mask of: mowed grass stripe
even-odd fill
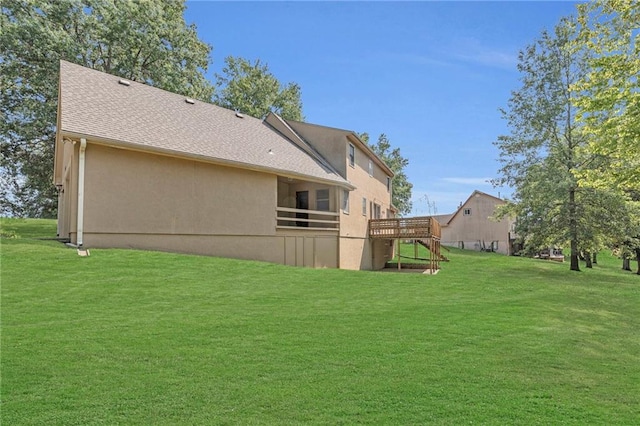
[[[2,238],[2,424],[413,424],[420,423],[443,424],[635,424],[640,416],[640,277],[621,271],[617,260],[603,255],[595,269],[574,274],[561,264],[454,250],[438,276],[293,268],[263,263],[130,250],[91,250],[92,256],[84,259],[58,243],[24,238]],[[55,225],[46,221],[40,230],[31,222],[10,221],[18,237],[24,225],[30,238],[55,233]]]

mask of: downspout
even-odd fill
[[[87,143],[85,138],[81,138],[81,141],[79,149],[79,158],[78,181],[78,195],[77,218],[77,239],[76,244],[78,248],[82,248],[83,244],[84,199],[84,187],[85,165],[85,152]]]

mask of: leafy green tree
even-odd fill
[[[588,60],[589,70],[572,84],[571,88],[575,95],[573,101],[578,108],[579,119],[585,123],[585,131],[592,135],[586,149],[589,153],[607,158],[608,162],[600,167],[578,172],[582,186],[614,187],[622,189],[640,189],[640,30],[640,8],[637,0],[596,0],[579,6],[577,37],[573,41],[575,50],[588,50],[591,54]]]
[[[520,53],[518,67],[521,74],[522,87],[512,93],[507,110],[502,110],[503,117],[507,120],[511,133],[499,137],[495,144],[500,149],[501,177],[493,183],[500,185],[509,185],[514,187],[515,204],[510,204],[511,212],[517,217],[518,231],[525,239],[525,247],[532,249],[547,245],[570,243],[570,270],[579,270],[578,256],[579,252],[580,223],[583,213],[578,192],[578,182],[573,172],[582,168],[588,161],[582,157],[580,149],[586,145],[587,139],[575,120],[575,109],[571,102],[569,86],[584,75],[586,63],[583,52],[569,49],[571,38],[575,31],[575,24],[564,18],[551,34],[545,30],[539,39]]]
[[[617,241],[614,241],[613,248],[613,252],[621,257],[623,261],[623,269],[627,270],[631,270],[630,265],[631,258],[635,258],[637,262],[637,274],[640,275],[640,191],[628,191],[626,195],[628,196],[626,206],[627,211],[626,220],[620,228],[622,231]]]
[[[225,59],[225,66],[220,74],[216,74],[216,84],[219,89],[215,97],[215,103],[223,107],[236,110],[258,118],[265,118],[270,111],[276,113],[285,119],[300,121],[304,119],[302,113],[301,88],[295,83],[281,84],[278,80],[269,70],[268,66],[257,60],[253,63],[245,59],[230,56]]]
[[[388,137],[384,134],[380,135],[376,143],[369,143],[369,134],[363,133],[359,135],[360,139],[367,143],[377,156],[393,171],[394,175],[392,179],[392,203],[398,210],[401,215],[408,214],[411,212],[412,206],[411,198],[413,185],[409,181],[403,169],[409,164],[409,160],[402,156],[399,148],[392,148]]]
[[[0,28],[0,131],[1,154],[0,169],[3,181],[11,182],[11,190],[0,193],[3,213],[16,215],[50,217],[56,215],[56,193],[51,181],[52,175],[58,89],[59,60],[65,60],[206,101],[212,99],[213,87],[203,75],[209,64],[211,47],[198,39],[195,26],[187,26],[183,18],[184,0],[153,1],[97,0],[4,0],[1,5]]]

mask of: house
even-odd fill
[[[60,237],[79,247],[147,249],[257,260],[298,266],[355,269],[381,269],[393,254],[393,239],[381,235],[369,236],[369,220],[392,218],[395,213],[391,201],[392,172],[354,132],[288,120],[272,114],[262,120],[193,99],[70,63],[61,60],[54,172],[54,182],[59,191],[58,232]]]
[[[434,216],[441,225],[441,241],[442,245],[474,250],[492,251],[504,254],[513,254],[513,247],[515,236],[513,228],[515,222],[507,217],[497,221],[493,217],[497,206],[505,204],[504,200],[483,192],[475,190],[467,200],[452,214]]]

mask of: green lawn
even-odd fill
[[[55,236],[55,222],[3,220],[1,250],[1,388],[3,425],[176,424],[524,424],[638,424],[640,420],[640,276],[620,270],[620,262],[603,254],[594,269],[578,273],[568,271],[568,265],[492,254],[452,250],[438,275],[301,269],[271,264],[151,252],[94,249],[84,258],[59,243],[34,238]]]

